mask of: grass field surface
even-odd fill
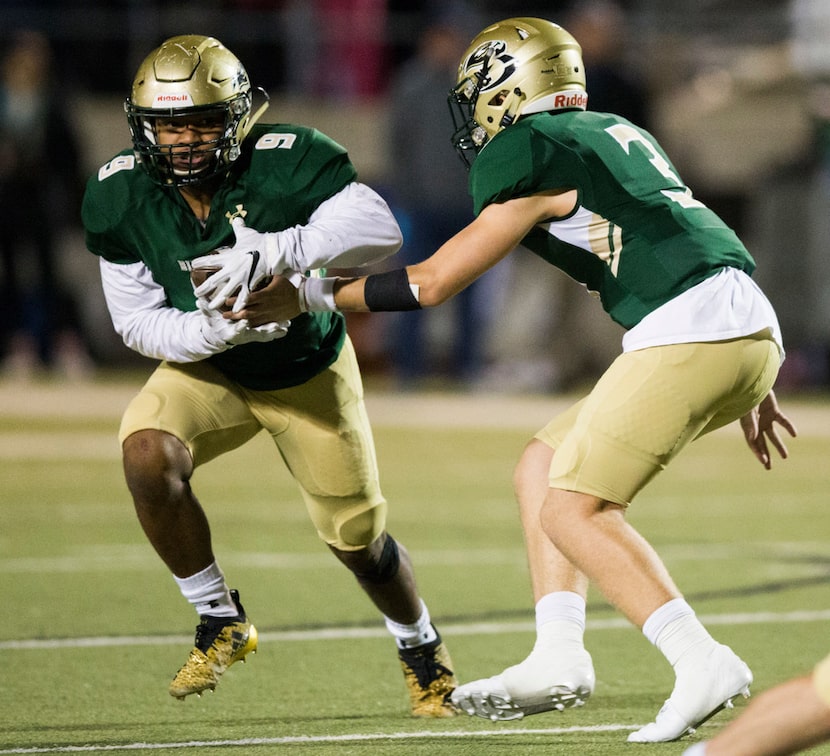
[[[628,745],[627,734],[653,718],[672,686],[672,675],[659,653],[596,594],[590,594],[586,640],[598,673],[596,692],[584,708],[495,724],[465,716],[439,721],[412,720],[393,643],[366,597],[316,538],[288,473],[264,436],[197,471],[193,485],[212,521],[216,555],[260,632],[260,652],[230,669],[214,693],[180,702],[168,697],[167,683],[190,651],[197,617],[146,542],[137,524],[123,480],[115,435],[121,411],[139,384],[141,375],[74,386],[46,383],[24,387],[0,383],[0,755],[81,753],[182,754],[448,754],[536,754],[557,755],[680,754],[689,742],[712,733],[746,705],[719,715],[691,738],[674,744]],[[800,437],[789,442],[791,457],[765,472],[745,448],[736,426],[697,441],[633,503],[629,520],[656,546],[686,596],[717,638],[731,645],[754,668],[756,693],[809,668],[830,649],[830,514],[826,494],[830,453],[830,403],[783,397],[784,406],[799,426]],[[469,394],[390,394],[377,391],[366,396],[375,431],[383,487],[391,506],[389,529],[413,556],[422,593],[450,649],[461,681],[489,675],[525,657],[534,641],[532,605],[522,540],[511,489],[511,470],[527,439],[568,397],[515,397]],[[812,751],[830,755],[830,745]]]

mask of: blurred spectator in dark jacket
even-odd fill
[[[397,258],[402,265],[421,261],[472,220],[472,205],[467,186],[468,174],[451,144],[452,123],[446,97],[455,83],[459,59],[481,25],[481,18],[467,4],[450,0],[434,11],[428,11],[415,54],[403,64],[390,89],[391,115],[388,134],[391,158],[390,173],[391,203],[403,230],[404,244]],[[475,380],[482,370],[488,326],[492,316],[480,305],[482,287],[487,285],[485,276],[456,297],[451,309],[441,314],[450,346],[444,349],[431,338],[441,328],[432,312],[418,311],[396,314],[391,336],[391,357],[396,375],[402,385],[415,385],[424,378],[439,374],[465,383]]]
[[[0,63],[0,207],[0,259],[2,275],[0,341],[4,372],[27,376],[38,367],[58,367],[76,376],[90,367],[80,333],[77,308],[64,283],[57,255],[61,233],[78,219],[83,178],[80,167],[78,143],[69,120],[66,103],[52,77],[52,51],[48,38],[36,31],[26,30],[15,33]]]
[[[644,128],[649,129],[648,96],[644,82],[638,78],[638,72],[634,71],[625,57],[629,21],[626,11],[613,0],[590,0],[578,4],[560,23],[580,41],[586,72],[587,90],[590,94],[588,108],[595,111],[616,113]]]

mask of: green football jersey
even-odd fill
[[[235,242],[229,218],[243,214],[246,225],[260,232],[277,232],[306,222],[317,207],[357,178],[345,149],[318,131],[298,125],[256,125],[243,143],[243,153],[211,201],[211,212],[203,227],[175,188],[161,188],[150,180],[130,150],[122,151],[88,180],[82,212],[88,250],[115,264],[144,263],[165,291],[170,307],[193,312],[197,306],[186,262]],[[250,389],[267,390],[299,385],[329,366],[337,357],[345,339],[345,321],[339,313],[304,313],[293,320],[286,336],[270,342],[242,344],[207,359],[231,379]]]
[[[756,264],[736,235],[715,213],[693,197],[669,159],[651,135],[618,116],[594,112],[572,111],[554,114],[543,113],[526,116],[496,135],[477,157],[470,171],[470,189],[477,215],[486,205],[551,189],[577,189],[578,207],[569,217],[538,225],[525,238],[522,244],[598,294],[607,313],[624,328],[631,328],[653,310],[725,267],[734,267],[751,274]]]

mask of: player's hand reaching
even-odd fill
[[[204,307],[200,304],[200,311],[203,319],[201,325],[202,334],[209,343],[216,347],[229,347],[252,342],[266,342],[281,338],[287,334],[291,322],[270,322],[255,326],[244,319],[232,320],[225,318],[221,312]]]
[[[749,447],[766,469],[770,469],[772,464],[768,446],[768,441],[775,447],[782,459],[786,459],[788,455],[787,447],[779,435],[776,423],[785,429],[793,438],[798,434],[794,425],[786,415],[779,409],[774,392],[772,389],[760,404],[740,419],[740,424]]]
[[[250,293],[260,287],[268,276],[276,272],[281,272],[278,248],[272,234],[264,234],[245,226],[243,219],[239,217],[232,219],[231,225],[235,235],[235,242],[233,246],[219,252],[194,259],[191,266],[195,270],[219,268],[194,290],[196,296],[207,301],[209,308],[216,310],[223,306],[228,298],[235,297],[235,307],[237,311],[244,307]]]
[[[273,322],[283,322],[290,321],[302,312],[299,302],[297,285],[289,279],[279,275],[274,275],[267,285],[249,295],[243,307],[237,309],[238,299],[231,298],[228,303],[232,305],[232,312],[225,316],[233,320],[246,320],[251,326],[258,326]],[[302,281],[303,277],[297,276],[293,278]]]

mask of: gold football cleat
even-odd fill
[[[435,641],[418,647],[398,650],[400,660],[409,694],[412,716],[422,718],[443,718],[455,716],[457,712],[450,701],[450,696],[458,683],[452,669],[453,665],[448,651],[439,636]]]
[[[231,594],[239,609],[239,615],[235,617],[221,617],[203,616],[196,629],[195,646],[191,651],[188,659],[175,676],[169,687],[170,695],[181,700],[192,693],[199,695],[206,690],[214,690],[224,672],[235,662],[244,661],[247,654],[257,650],[257,630],[248,620],[238,600],[238,593],[232,590]]]

